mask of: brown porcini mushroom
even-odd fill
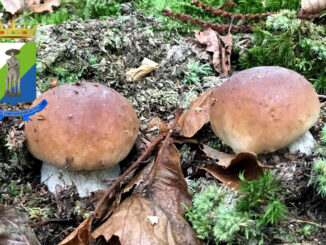
[[[139,129],[139,123],[136,113],[126,98],[114,90],[103,85],[89,82],[85,83],[69,84],[56,87],[42,94],[33,104],[37,104],[44,99],[49,103],[44,110],[31,117],[32,121],[26,123],[25,130],[28,150],[37,158],[44,162],[41,171],[41,180],[48,186],[50,191],[54,193],[57,183],[61,186],[75,184],[80,196],[87,196],[92,191],[104,188],[108,185],[103,182],[120,174],[120,169],[118,163],[128,155],[137,137]],[[111,172],[115,172],[113,177]]]
[[[315,124],[319,116],[320,110],[320,105],[317,94],[311,84],[301,75],[294,71],[280,67],[269,67],[256,67],[242,71],[230,77],[221,87],[214,89],[214,95],[215,103],[212,105],[210,113],[210,122],[215,134],[234,150],[236,153],[243,152],[263,153],[272,152],[287,146],[296,140],[301,136]]]

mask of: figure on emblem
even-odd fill
[[[11,57],[6,62],[7,69],[6,80],[6,85],[5,96],[17,96],[15,97],[21,96],[20,83],[20,62],[17,58],[13,57],[21,52],[19,50],[15,49],[10,49],[5,52],[6,55],[10,55]]]

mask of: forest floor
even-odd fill
[[[38,94],[48,88],[50,79],[55,77],[60,81],[69,81],[75,76],[84,81],[96,82],[108,85],[127,97],[137,112],[141,125],[139,137],[129,156],[120,164],[123,171],[135,161],[145,149],[145,142],[151,141],[158,132],[149,129],[147,125],[153,117],[158,117],[167,122],[171,121],[179,107],[187,107],[190,101],[208,89],[222,84],[227,78],[220,78],[213,72],[208,76],[202,77],[200,83],[190,84],[183,83],[184,72],[190,59],[195,59],[205,63],[211,63],[211,56],[196,40],[193,33],[176,38],[167,31],[153,31],[153,27],[158,27],[162,24],[153,18],[128,9],[121,17],[104,20],[90,20],[84,21],[70,20],[62,24],[39,26],[35,39],[38,48],[37,59],[39,63],[37,74]],[[92,197],[80,199],[74,187],[61,190],[55,195],[47,191],[46,186],[40,182],[40,174],[41,162],[31,156],[26,149],[24,143],[24,121],[19,118],[5,118],[0,123],[0,190],[4,192],[0,194],[0,203],[14,206],[29,215],[29,223],[43,245],[57,244],[75,229],[93,209]],[[270,234],[266,244],[326,244],[326,201],[321,198],[309,183],[312,161],[321,154],[317,150],[310,156],[289,153],[288,149],[283,149],[274,153],[258,156],[261,162],[272,167],[284,190],[284,201],[289,211],[277,234]],[[194,180],[202,177],[214,182],[219,183],[208,174],[197,169],[198,163],[195,159],[196,146],[188,144],[177,145],[180,151],[182,171],[185,177]],[[126,71],[139,66],[143,58],[149,58],[160,64],[160,68],[139,81],[126,83],[124,78]],[[220,150],[230,152],[230,148],[220,143],[207,124],[195,137],[205,144],[216,146]],[[318,123],[310,130],[319,146],[320,142],[321,130],[326,118],[325,110],[323,109]],[[1,103],[0,110],[20,110],[27,105],[23,104],[12,106]],[[69,67],[69,72],[63,71],[55,67]],[[82,73],[78,67],[83,66]],[[154,154],[148,158],[154,159]],[[73,74],[74,69],[79,73]],[[249,36],[242,36],[239,40]]]

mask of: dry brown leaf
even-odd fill
[[[180,163],[180,159],[178,151],[174,145],[168,144],[165,154],[161,148],[158,159],[152,168],[146,168],[142,175],[137,177],[137,181],[132,183],[131,186],[136,186],[134,193],[146,193],[146,197],[136,194],[124,200],[110,218],[93,232],[92,235],[95,239],[102,236],[108,241],[114,237],[118,237],[122,245],[137,244],[137,245],[158,244],[200,244],[196,237],[196,235],[182,215],[184,211],[183,204],[190,205],[191,201],[191,197],[187,191],[187,185],[182,174]],[[158,223],[152,224],[153,216]]]
[[[53,12],[53,7],[59,7],[61,3],[61,0],[44,0],[44,3],[40,3],[40,1],[36,1],[30,0],[28,3],[28,7],[36,13],[51,12],[49,13]]]
[[[1,2],[5,10],[13,15],[16,13],[22,12],[26,7],[25,2],[25,0],[1,0]]]
[[[243,172],[246,179],[251,180],[256,179],[263,174],[263,169],[257,158],[256,154],[249,152],[241,152],[235,155],[233,154],[228,154],[220,152],[208,146],[203,146],[202,150],[206,155],[208,157],[218,161],[216,162],[207,164],[201,168],[208,172],[223,183],[223,185],[227,185],[228,187],[237,189],[240,181],[239,174]]]
[[[261,166],[255,153],[247,152],[241,152],[235,155],[236,154],[229,154],[221,152],[207,145],[202,145],[202,149],[201,149],[206,155],[207,156],[217,161],[218,161],[217,164],[225,168],[227,168],[232,165],[244,161],[249,160],[254,162],[254,161],[258,162],[256,163]]]
[[[178,125],[179,129],[180,129],[179,134],[182,136],[188,137],[192,137],[194,135],[202,128],[204,124],[208,123],[210,120],[210,111],[211,105],[216,101],[213,97],[213,95],[214,89],[212,89],[208,91],[203,93],[197,98],[193,101],[191,102],[192,104],[191,108],[182,115],[177,125]]]
[[[55,78],[51,78],[49,86],[51,88],[53,88],[59,85],[59,81]]]
[[[118,236],[121,245],[133,245],[135,244],[140,245],[163,244],[176,244],[172,229],[168,218],[159,206],[139,195],[133,195],[122,202],[114,214],[104,224],[94,231],[92,235],[96,238],[103,235],[108,242],[113,236]],[[154,216],[158,217],[158,223],[153,226],[147,217]]]
[[[221,36],[215,31],[210,28],[201,32],[197,30],[194,31],[196,39],[202,44],[206,46],[206,51],[213,52],[213,66],[215,70],[223,75],[228,75],[231,70],[231,65],[232,39],[232,35],[233,34],[229,33],[225,36]]]
[[[195,30],[194,29],[196,39],[202,44],[207,46],[206,49],[206,50],[210,52],[214,52],[219,51],[219,42],[218,37],[216,31],[215,31],[210,28],[203,31]]]
[[[19,212],[13,207],[5,206],[0,204],[0,244],[13,245],[40,245],[40,242],[38,241],[34,232],[31,228],[27,227],[26,224],[29,219],[27,214]]]
[[[160,133],[168,133],[169,129],[167,125],[158,117],[154,117],[149,123],[148,127],[149,129],[153,129],[153,128],[157,127]]]
[[[90,231],[91,230],[92,218],[90,217],[86,219],[77,227],[77,228],[62,241],[57,245],[89,245],[91,240],[91,236]]]
[[[141,63],[141,66],[138,68],[132,69],[126,72],[126,81],[129,82],[137,81],[149,73],[160,67],[157,63],[145,57]]]
[[[219,40],[221,41],[220,52],[220,58],[221,62],[220,66],[221,72],[223,75],[227,75],[230,73],[231,69],[231,55],[233,42],[232,35],[233,34],[229,33],[225,36],[222,36],[218,34]],[[213,63],[214,65],[214,60]]]

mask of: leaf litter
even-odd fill
[[[29,220],[29,216],[25,213],[19,212],[13,207],[0,204],[0,244],[13,245],[38,245],[42,244],[38,241],[34,232],[31,228],[26,225]]]
[[[188,187],[183,175],[181,168],[179,151],[170,140],[173,131],[181,114],[182,110],[179,110],[170,130],[166,136],[161,146],[154,163],[149,165],[134,178],[127,187],[127,192],[133,188],[131,196],[127,197],[113,212],[109,211],[111,215],[106,219],[101,221],[103,223],[90,233],[89,220],[85,220],[76,230],[60,243],[60,245],[74,245],[79,236],[85,238],[79,245],[88,244],[91,239],[96,239],[102,237],[110,244],[111,239],[119,240],[120,244],[128,245],[137,243],[138,244],[202,244],[197,238],[195,233],[183,216],[185,210],[184,205],[188,206],[191,205],[191,196],[188,192]],[[155,217],[156,222],[151,222],[150,217]],[[106,202],[100,202],[96,205],[106,205]],[[97,207],[93,216],[96,217],[98,208]],[[119,204],[121,196],[117,199]]]
[[[137,199],[140,197],[144,199],[144,201],[140,201],[145,203],[148,202],[153,205],[155,205],[151,203],[155,201],[151,200],[154,198],[148,195],[152,193],[145,187],[149,185],[146,183],[147,175],[148,177],[149,173],[153,167],[153,164],[149,164],[143,169],[147,171],[141,171],[139,176],[142,176],[142,178],[137,178],[135,177],[130,183],[118,196],[118,197],[113,204],[113,208],[109,208],[111,209],[107,212],[107,214],[103,220],[105,224],[117,211],[120,208],[119,205],[122,200],[121,206],[127,199],[121,198],[121,194],[123,193],[127,193],[132,192],[132,194],[129,198],[133,198]],[[80,227],[76,229],[76,233],[74,233],[72,240],[75,243],[65,243],[68,244],[76,244],[80,245],[82,244],[86,244],[91,235],[91,229],[89,219],[86,219],[80,226]],[[210,113],[206,113],[205,117],[201,118],[201,123],[200,123],[196,126],[197,130],[194,130],[193,134],[197,134],[196,133],[205,123],[202,122],[208,122],[207,116]],[[150,215],[146,217],[145,216],[144,222],[148,222],[151,223],[148,217],[155,217],[156,221],[158,217],[158,223],[153,225],[154,224],[150,224],[154,227],[159,224],[161,220],[160,216],[156,214],[157,215]],[[161,72],[155,72],[153,77],[143,79],[142,83],[153,83],[152,79],[153,79],[154,76],[155,78],[161,74]],[[203,105],[200,106],[192,107],[192,111],[194,115],[198,114],[202,111]],[[219,162],[217,157],[212,157],[215,161],[215,163],[211,162],[218,165]],[[69,24],[67,24],[68,28],[67,28],[69,31],[73,29],[72,27],[73,25],[69,26]],[[138,62],[139,65],[139,59],[138,61],[133,64],[133,65],[129,65],[129,67],[136,67],[135,64]],[[122,89],[122,91],[132,91],[134,88],[130,89]],[[188,120],[193,121],[192,123],[198,119],[194,117],[193,116],[192,120],[188,119]],[[112,80],[116,79],[114,77],[115,75],[111,76],[109,73],[111,81]],[[116,241],[116,236],[112,235],[114,236],[111,236],[112,240]],[[58,58],[55,64],[58,65],[60,61]],[[174,67],[169,67],[168,63],[167,66],[170,69],[174,69]],[[162,210],[160,206],[157,210],[159,211]],[[187,127],[190,127],[188,123],[184,124],[189,126]],[[103,71],[102,71],[103,73],[107,74],[109,74]],[[51,55],[48,55],[49,58],[51,58]],[[132,200],[127,202],[127,204],[132,201]],[[135,106],[138,108],[139,104]],[[167,109],[170,111],[171,107]],[[47,48],[43,48],[44,51]],[[56,58],[52,59],[56,61]],[[166,134],[167,132],[168,131],[163,132]],[[170,73],[168,72],[164,71],[166,72],[164,73]],[[92,26],[92,23],[89,25]],[[119,84],[118,88],[121,85]],[[148,173],[144,173],[142,172],[147,172]],[[42,47],[46,47],[46,44],[45,46]],[[37,74],[40,75],[40,73]],[[212,103],[212,101],[209,102]],[[55,26],[54,29],[56,28]],[[88,59],[83,59],[86,60]],[[79,62],[74,62],[77,63]],[[50,67],[52,66],[47,66]],[[97,79],[96,77],[95,80]],[[209,100],[212,98],[208,99]],[[201,126],[199,125],[202,124]],[[223,169],[224,171],[224,166]]]
[[[61,0],[44,0],[42,4],[40,0],[1,0],[1,2],[6,11],[12,14],[13,15],[17,13],[20,13],[27,9],[31,9],[34,13],[39,13],[48,12],[52,13],[53,11],[53,7],[59,7],[61,3]]]

